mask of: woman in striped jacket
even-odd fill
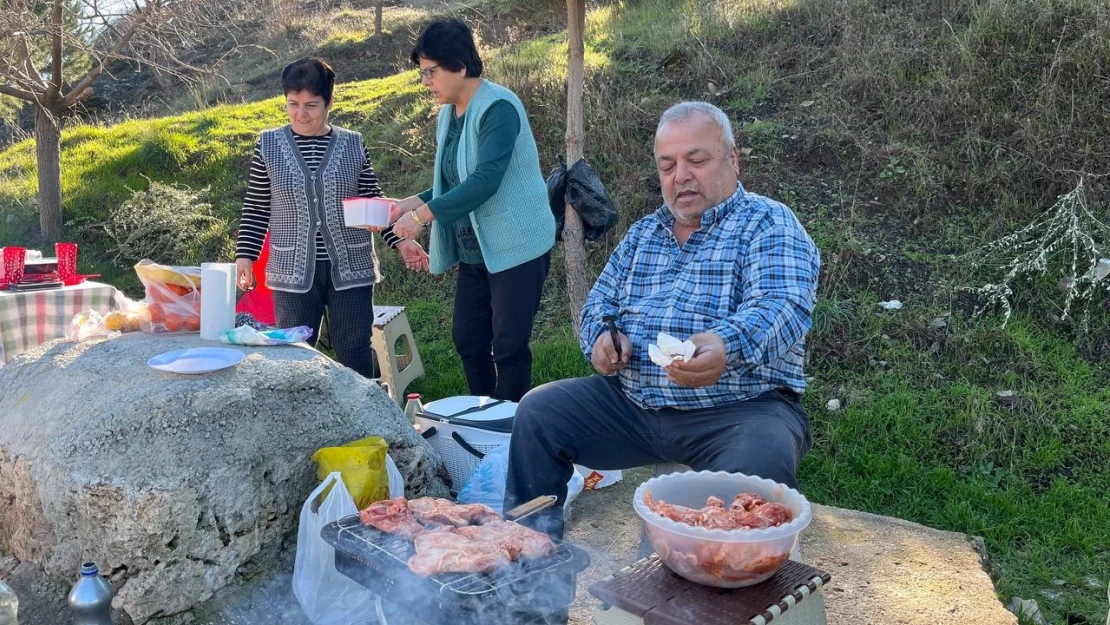
[[[272,290],[277,324],[281,327],[307,326],[314,329],[313,346],[324,314],[328,312],[329,334],[339,362],[367,377],[374,377],[371,343],[373,316],[373,285],[381,279],[370,233],[361,228],[345,226],[341,200],[355,196],[378,197],[383,195],[360,134],[328,123],[335,81],[334,71],[320,58],[303,58],[286,66],[280,77],[290,124],[262,132],[253,154],[236,247],[237,279],[240,289],[253,289],[253,263],[258,259],[266,232],[270,234],[270,254],[266,269],[266,285]],[[389,245],[397,248],[410,268],[427,270],[428,256],[416,242],[399,239],[389,229],[382,234]]]

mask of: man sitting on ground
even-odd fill
[[[810,327],[820,263],[816,246],[791,211],[781,203],[745,190],[739,182],[738,153],[729,120],[719,108],[705,102],[683,102],[665,111],[656,130],[655,157],[665,205],[634,224],[611,256],[584,305],[579,344],[598,375],[554,382],[532,390],[518,405],[511,441],[506,509],[541,495],[556,494],[564,502],[573,463],[613,470],[664,462],[678,462],[696,469],[747,473],[797,487],[796,469],[811,443],[809,422],[799,397],[806,385],[803,369],[805,336]],[[697,346],[692,358],[663,368],[651,361],[647,349],[661,331]],[[563,531],[561,504],[525,521],[559,539]],[[604,319],[616,317],[616,344]]]

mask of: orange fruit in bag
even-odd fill
[[[183,316],[175,312],[165,313],[165,317],[162,323],[165,329],[169,332],[176,332],[181,331],[184,326],[184,321]]]

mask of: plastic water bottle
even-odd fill
[[[0,625],[18,625],[17,614],[18,616],[18,598],[13,589],[0,578]]]
[[[113,593],[110,585],[99,575],[99,571],[95,563],[90,562],[82,565],[79,579],[73,587],[68,596],[68,601],[74,625],[112,625],[110,612]]]
[[[411,393],[407,394],[407,400],[404,413],[411,423],[415,424],[416,417],[423,414],[424,408],[419,393]]]

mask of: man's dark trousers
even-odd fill
[[[751,399],[714,407],[689,410],[667,409],[653,410],[640,408],[622,393],[618,377],[595,376],[557,381],[534,389],[518,404],[510,446],[510,458],[505,510],[542,495],[557,495],[560,501],[546,511],[528,517],[524,522],[559,539],[563,532],[562,504],[575,463],[602,470],[614,470],[665,462],[679,462],[697,470],[717,470],[757,475],[797,488],[796,469],[811,444],[809,421],[797,395],[791,390],[773,390]]]

